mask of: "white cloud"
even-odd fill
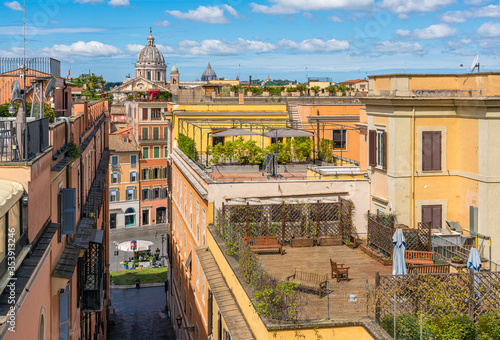
[[[333,39],[325,41],[318,39],[314,39],[304,40],[300,42],[290,41],[292,40],[281,39],[278,44],[286,49],[296,49],[305,52],[329,52],[340,51],[349,49],[349,41],[341,41]]]
[[[86,4],[90,4],[94,5],[98,3],[101,3],[105,0],[74,0],[75,3]]]
[[[334,16],[327,17],[328,20],[339,23],[345,22],[344,21],[341,17],[337,16],[334,15]]]
[[[426,28],[420,29],[416,29],[413,34],[416,38],[421,39],[437,39],[446,37],[451,36],[457,33],[457,30],[454,28],[452,28],[445,24],[435,24],[437,25],[432,25]]]
[[[447,6],[451,4],[455,1],[453,0],[383,0],[380,6],[383,8],[385,8],[394,13],[404,13],[402,14],[417,12],[431,12],[436,11]]]
[[[410,31],[409,30],[397,29],[395,33],[400,36],[406,36],[410,35]]]
[[[500,5],[491,5],[487,6],[475,8],[471,10],[465,11],[449,11],[445,13],[440,17],[441,21],[449,23],[462,23],[469,19],[476,18],[500,18]]]
[[[404,54],[402,53],[421,54],[424,52],[422,45],[418,43],[401,42],[399,41],[395,42],[389,41],[381,41],[376,44],[371,52],[382,53],[388,53],[390,54],[395,53]]]
[[[19,11],[23,11],[23,7],[21,5],[18,1],[14,1],[10,2],[4,2],[4,6],[5,6],[12,10]]]
[[[398,19],[401,20],[406,20],[410,17],[406,14],[402,13],[398,15]]]
[[[115,7],[129,7],[130,5],[129,0],[109,0],[108,5]]]
[[[160,27],[166,27],[170,25],[170,23],[166,20],[162,20],[164,21],[155,21],[154,24],[155,26]]]
[[[66,57],[73,56],[96,57],[109,56],[121,53],[120,49],[114,46],[101,43],[102,42],[94,41],[87,42],[81,41],[76,42],[70,45],[59,44],[61,45],[54,45],[50,48],[47,47],[40,50],[44,55],[55,56],[64,56]]]
[[[235,17],[239,17],[237,11],[232,7],[228,5],[221,5],[217,6],[200,6],[195,10],[190,10],[186,13],[176,10],[168,10],[164,13],[169,14],[178,19],[189,20],[212,24],[226,24],[230,22],[225,14],[226,12]]]
[[[273,52],[277,47],[272,43],[268,43],[256,40],[247,40],[240,38],[236,41],[214,40],[216,39],[204,40],[200,42],[189,40],[184,40],[179,42],[177,52],[181,54],[198,55],[235,55],[242,54],[248,51],[259,53]]]
[[[54,20],[50,20],[49,23],[51,24],[55,24],[53,25],[57,24],[60,24],[62,22]]]
[[[297,13],[301,11],[317,11],[340,10],[358,10],[373,8],[374,0],[360,0],[356,1],[344,0],[334,0],[336,1],[328,0],[268,0],[273,4],[269,6],[253,3],[250,4],[253,12],[268,14],[290,14]]]
[[[275,44],[269,43],[268,43],[256,40],[245,40],[241,38],[238,39],[239,44],[246,47],[246,49],[252,51],[260,53],[269,52],[273,52],[276,48]]]
[[[125,51],[131,54],[135,54],[140,52],[144,47],[144,45],[138,44],[127,44],[125,47]]]
[[[318,19],[317,19],[309,12],[305,12],[301,15],[305,18],[312,21],[318,21]]]
[[[477,29],[476,33],[481,36],[486,37],[496,37],[500,36],[500,23],[486,22],[488,23],[484,23]]]
[[[93,27],[42,27],[26,26],[26,35],[39,35],[62,34],[87,33],[91,33],[100,32],[104,30],[104,29]],[[23,35],[23,26],[0,26],[0,35]]]

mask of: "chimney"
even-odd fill
[[[252,83],[252,77],[253,76],[249,75],[249,84],[251,87]]]

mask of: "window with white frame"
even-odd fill
[[[192,207],[193,195],[192,191],[190,191],[189,206],[189,226],[192,231],[193,228],[193,209]]]
[[[137,155],[130,155],[130,160],[131,168],[136,168],[137,166]]]
[[[205,304],[205,296],[206,282],[205,284],[206,279],[203,269],[201,269],[202,275],[202,301],[204,306]]]
[[[197,264],[196,269],[196,286],[197,290],[199,290],[199,286],[200,272],[200,263],[198,258],[196,255],[196,260]]]
[[[119,190],[117,189],[110,189],[110,202],[118,202],[119,200]]]
[[[385,141],[384,140],[385,132],[383,131],[377,130],[377,144],[376,142],[377,147],[376,154],[376,158],[377,166],[384,167],[385,163],[384,150],[384,145]]]
[[[113,172],[111,175],[111,184],[118,184],[120,182],[119,177],[120,177],[118,172]]]
[[[131,200],[135,200],[136,198],[136,189],[134,188],[127,188],[126,193],[126,199],[127,201]]]
[[[153,195],[152,199],[160,199],[161,197],[161,188],[156,187],[154,188],[153,189]]]
[[[151,190],[148,188],[143,188],[142,191],[142,200],[149,200],[151,196]]]
[[[187,233],[188,232],[184,231],[184,241],[183,245],[184,251],[184,256],[186,259],[187,255]]]
[[[185,182],[184,187],[184,198],[185,196],[184,203],[184,216],[187,216],[187,198],[188,200],[187,193],[187,187]]]
[[[130,174],[130,182],[132,183],[137,182],[138,178],[138,172],[136,171],[131,171]]]
[[[198,200],[196,200],[196,237],[198,244],[200,240],[200,220],[199,216],[200,212],[200,204]]]
[[[202,244],[205,245],[206,243],[206,212],[205,208],[202,208]]]
[[[161,179],[161,168],[157,167],[153,168],[153,174],[152,178],[155,179]]]

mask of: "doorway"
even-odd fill
[[[150,224],[149,220],[150,220],[149,214],[149,210],[143,210],[142,213],[142,225],[148,225]]]
[[[166,223],[166,207],[158,207],[156,210],[156,224],[165,223]]]

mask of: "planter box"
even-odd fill
[[[312,247],[314,244],[314,240],[311,238],[302,238],[296,239],[298,238],[292,238],[291,241],[291,247]]]
[[[320,238],[319,239],[319,245],[322,246],[338,246],[342,245],[342,237],[322,237]]]
[[[286,164],[284,165],[278,165],[278,172],[298,173],[299,172],[307,172],[307,167],[308,169],[309,164]]]
[[[243,173],[254,172],[258,173],[259,171],[259,165],[257,164],[255,165],[212,165],[212,172],[227,173]]]
[[[364,245],[361,245],[360,248],[361,250],[385,266],[392,266],[392,259],[388,260],[385,260],[380,257],[379,254],[374,252],[370,249]]]

